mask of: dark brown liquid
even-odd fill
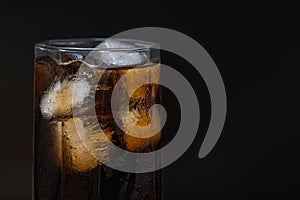
[[[58,64],[48,57],[40,57],[35,60],[35,124],[34,189],[34,199],[74,199],[79,200],[83,199],[120,200],[158,200],[162,199],[161,171],[139,174],[122,172],[101,164],[90,152],[99,139],[97,135],[90,138],[90,145],[88,149],[84,146],[75,129],[74,122],[80,122],[87,132],[92,133],[94,125],[86,123],[84,119],[74,118],[68,106],[70,99],[68,94],[70,85],[75,78],[78,68],[83,64],[79,61],[66,64]],[[133,152],[148,152],[157,149],[160,144],[160,133],[148,138],[136,138],[121,130],[117,125],[112,115],[110,103],[112,92],[117,82],[124,73],[129,74],[129,78],[124,87],[130,87],[136,85],[134,77],[143,74],[148,79],[155,83],[159,75],[159,64],[155,64],[139,68],[128,67],[107,69],[99,81],[95,96],[95,105],[98,122],[108,139],[121,148]],[[138,125],[145,126],[150,122],[148,110],[154,104],[159,102],[160,95],[158,84],[147,84],[136,90],[130,99],[129,108]],[[121,89],[122,95],[128,95],[126,89]],[[112,154],[105,152],[108,160]],[[57,82],[61,83],[58,88]],[[47,109],[42,106],[46,105]]]

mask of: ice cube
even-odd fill
[[[133,44],[130,44],[120,40],[116,39],[109,38],[104,41],[95,48],[104,49],[100,54],[99,52],[99,58],[104,65],[109,66],[124,66],[141,64],[145,63],[149,61],[149,59],[145,53],[137,51],[134,50],[140,47]]]
[[[51,119],[67,117],[72,115],[72,106],[80,107],[84,101],[84,100],[89,94],[91,85],[84,79],[80,79],[73,81],[65,80],[61,82],[61,81],[56,82],[43,96],[41,100],[40,107],[41,112],[45,119]],[[73,94],[73,87],[76,88],[76,93]]]
[[[149,95],[155,96],[158,94],[154,94],[157,92],[157,85],[159,84],[160,72],[160,66],[159,64],[155,64],[154,66],[141,68],[129,69],[125,75],[123,76],[124,84],[123,82],[124,88],[128,93],[128,95],[132,94],[131,98],[147,98],[146,95],[148,95],[149,91],[149,86],[145,85],[142,84],[145,80],[152,84],[152,94]],[[139,88],[136,87],[139,86]],[[134,89],[137,88],[136,90]]]
[[[157,145],[159,142],[161,137],[161,133],[160,132],[153,135],[152,131],[148,132],[140,132],[140,137],[136,137],[131,135],[130,133],[134,130],[136,125],[140,126],[144,126],[149,125],[150,120],[159,121],[160,121],[160,117],[158,111],[159,110],[154,109],[150,110],[153,111],[150,113],[146,108],[140,109],[142,108],[138,109],[133,109],[130,111],[126,113],[121,111],[119,114],[120,119],[122,120],[123,127],[122,127],[125,133],[124,138],[126,144],[126,148],[128,151],[135,152],[146,148],[150,146],[148,145]],[[157,127],[151,127],[150,131],[151,130],[157,130],[161,129],[159,123],[154,123],[153,125],[159,126]],[[134,121],[134,124],[130,123]],[[151,120],[150,118],[151,115]]]
[[[72,118],[64,121],[63,130],[63,137],[64,157],[65,167],[66,167],[74,171],[81,172],[85,172],[94,168],[99,164],[99,160],[93,156],[92,152],[90,151],[92,147],[92,143],[93,139],[88,137],[89,136],[82,120],[77,118]],[[82,131],[80,137],[78,131]],[[85,141],[83,144],[83,139]],[[76,127],[75,125],[76,122]]]

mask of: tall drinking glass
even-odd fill
[[[150,107],[155,104],[160,103],[160,91],[158,83],[160,72],[160,62],[159,51],[156,44],[143,41],[124,39],[107,40],[95,38],[73,39],[49,40],[35,44],[34,77],[34,168],[33,199],[40,200],[55,200],[59,199],[86,200],[162,200],[162,180],[160,171],[144,173],[130,173],[117,170],[106,165],[92,152],[101,151],[103,159],[113,159],[115,155],[103,143],[103,139],[111,142],[117,147],[130,152],[139,153],[151,152],[159,148],[161,136],[160,132],[149,137],[136,137],[130,134],[131,128],[127,127],[125,121],[130,118],[137,126],[146,126],[152,119],[159,118],[156,112],[150,112]],[[126,74],[126,78],[118,89],[120,96],[119,100],[126,97],[131,100],[124,105],[128,112],[113,113],[111,103],[112,96],[118,80]],[[139,86],[130,96],[128,88],[136,87],[139,82],[137,77],[142,77],[150,83]],[[91,109],[81,106],[91,99],[95,100]],[[102,139],[96,131],[97,126],[101,127],[106,137]],[[90,114],[96,112],[97,124],[91,122]],[[85,118],[74,115],[74,108],[80,111]],[[102,74],[98,79],[94,74]],[[91,87],[96,80],[96,88]],[[89,98],[91,94],[94,98]]]

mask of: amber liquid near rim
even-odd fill
[[[88,133],[93,133],[95,124],[89,124],[88,110],[83,110],[86,114],[86,119],[73,118],[71,110],[66,108],[70,99],[69,89],[82,62],[78,61],[67,64],[58,64],[49,57],[36,57],[34,74],[35,118],[34,155],[34,184],[33,199],[55,199],[97,200],[162,200],[162,182],[161,171],[138,174],[122,172],[111,168],[103,164],[90,153],[97,148],[97,141],[101,140],[96,133],[89,138],[88,147],[84,145],[76,132],[75,123],[81,124]],[[105,134],[106,138],[122,149],[132,152],[150,152],[159,148],[161,135],[160,133],[148,138],[137,138],[132,136],[118,127],[115,121],[121,120],[125,117],[132,117],[139,126],[146,126],[150,121],[150,117],[160,117],[148,111],[153,104],[160,103],[160,87],[157,83],[159,76],[160,64],[151,64],[146,66],[135,68],[131,66],[106,69],[99,81],[95,96],[95,106],[98,122]],[[153,83],[144,85],[138,88],[130,98],[129,107],[131,115],[127,116],[120,116],[114,119],[112,113],[110,104],[112,92],[117,82],[123,74],[129,75],[125,83],[124,88],[119,90],[124,96],[128,95],[125,87],[132,87],[136,84],[134,77],[142,74]],[[103,152],[107,160],[114,154],[104,147]],[[44,111],[44,106],[49,106],[48,112]],[[58,82],[60,87],[56,86]]]

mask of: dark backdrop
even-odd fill
[[[33,46],[35,42],[51,38],[90,37],[107,37],[127,29],[146,26],[156,26],[174,29],[188,35],[198,41],[210,54],[218,66],[226,86],[228,98],[228,117],[221,138],[211,153],[204,159],[197,158],[200,145],[205,133],[205,120],[193,145],[183,156],[172,165],[164,169],[165,179],[165,200],[178,199],[274,199],[278,197],[289,199],[293,196],[299,196],[299,149],[300,141],[298,124],[299,82],[297,71],[299,67],[299,24],[297,7],[290,5],[230,5],[218,4],[212,5],[194,4],[187,1],[176,2],[134,1],[120,0],[106,1],[76,0],[74,1],[43,1],[35,2],[21,1],[1,2],[1,49],[1,112],[0,169],[0,199],[30,199],[31,183],[32,144]]]

